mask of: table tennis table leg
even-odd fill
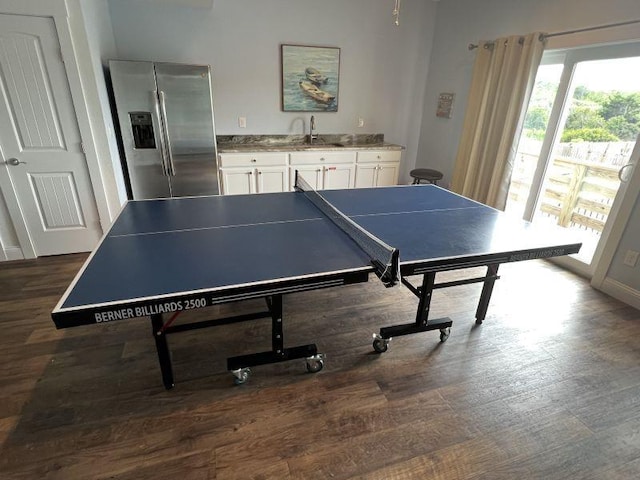
[[[425,325],[427,324],[430,307],[431,299],[435,283],[436,273],[434,272],[430,272],[423,275],[423,280],[422,285],[419,290],[421,294],[419,300],[418,309],[416,315],[416,325]]]
[[[483,286],[476,313],[476,324],[481,325],[485,318],[495,282],[499,278],[497,275],[499,264],[491,264],[487,266],[487,270],[484,281]]]
[[[394,337],[435,330],[440,330],[440,340],[444,342],[448,338],[452,321],[449,317],[429,320],[429,315],[431,299],[433,291],[436,287],[435,282],[436,272],[428,272],[423,275],[421,287],[417,288],[413,287],[408,281],[403,278],[402,281],[415,295],[419,297],[419,302],[414,323],[397,325],[381,328],[379,334],[374,334],[373,346],[375,351],[379,353],[383,353],[387,350],[390,339]]]
[[[151,315],[152,331],[156,345],[157,352],[164,386],[168,390],[174,388],[174,381],[171,361],[166,334],[163,330],[164,323],[162,318],[162,314]]]
[[[419,298],[419,301],[415,323],[398,325],[381,328],[379,334],[374,334],[373,348],[376,352],[381,353],[385,352],[392,337],[405,335],[439,329],[441,334],[439,339],[444,342],[448,338],[452,322],[450,318],[429,319],[430,306],[433,290],[482,282],[483,287],[476,312],[476,324],[481,324],[485,318],[495,281],[501,278],[497,275],[499,264],[488,264],[486,273],[483,277],[479,277],[435,283],[437,271],[423,273],[422,286],[416,287],[403,276],[401,281],[411,292]]]
[[[272,327],[271,350],[262,352],[227,358],[227,369],[234,375],[234,382],[238,385],[245,383],[249,376],[251,367],[281,362],[296,359],[306,358],[307,369],[311,374],[322,370],[324,363],[324,355],[318,352],[315,344],[310,344],[286,348],[284,346],[283,311],[282,294],[276,294],[267,298],[267,303],[270,311]]]

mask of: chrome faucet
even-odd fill
[[[318,136],[314,131],[316,127],[315,124],[315,117],[312,115],[310,119],[310,126],[309,143],[313,143],[313,141],[318,139]]]

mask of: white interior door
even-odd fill
[[[4,196],[25,257],[88,251],[94,248],[102,233],[71,96],[54,24],[51,18],[10,15],[0,15],[0,187]]]

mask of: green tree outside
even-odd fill
[[[565,129],[577,130],[578,129],[597,129],[606,128],[606,120],[600,115],[600,109],[598,105],[575,105],[571,110],[566,122]]]
[[[640,93],[636,93],[626,94],[618,92],[613,92],[602,104],[602,114],[603,118],[608,119],[619,116],[624,118],[628,122],[635,124],[639,123],[640,119]]]
[[[561,141],[566,142],[582,141],[593,142],[634,141],[640,131],[640,92],[627,93],[618,91],[608,92],[591,91],[586,86],[578,86],[574,91],[573,104],[566,121]],[[524,132],[529,138],[542,139],[548,123],[551,109],[557,86],[546,82],[538,82],[535,86],[524,123]]]
[[[565,129],[561,138],[561,142],[565,143],[581,141],[590,142],[612,142],[619,141],[619,138],[603,128],[583,128],[581,129]]]

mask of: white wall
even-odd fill
[[[110,19],[108,0],[79,0],[86,38],[88,58],[92,72],[92,78],[85,81],[85,88],[89,85],[93,87],[90,109],[92,113],[93,135],[96,151],[102,166],[102,175],[107,195],[111,220],[115,217],[121,204],[127,199],[126,189],[120,161],[117,143],[107,90],[105,75],[106,60],[116,56],[116,46]],[[71,3],[78,0],[66,0]]]
[[[611,266],[608,273],[608,277],[612,278],[619,282],[632,288],[640,293],[640,262],[633,268],[623,264],[623,260],[627,250],[640,251],[640,194],[637,199],[632,213],[613,259]],[[640,168],[639,165],[634,168]]]
[[[640,0],[539,0],[535,1],[515,0],[443,0],[439,4],[436,28],[428,73],[427,87],[417,160],[417,165],[434,167],[446,174],[443,183],[447,185],[451,177],[464,117],[471,74],[475,54],[467,48],[468,44],[512,34],[522,34],[535,31],[554,32],[640,19]],[[627,248],[639,249],[640,227],[640,205],[637,203],[612,263],[609,276],[620,283],[640,292],[640,266],[633,269],[621,265],[621,260]],[[553,38],[549,40],[548,48],[558,48],[621,41],[640,38],[640,25]],[[439,92],[452,92],[456,94],[452,119],[442,119],[434,116]]]
[[[315,113],[319,133],[384,133],[387,140],[407,146],[404,165],[406,169],[414,165],[422,113],[422,104],[437,4],[429,0],[404,1],[399,26],[394,26],[392,14],[393,2],[388,0],[241,0],[216,0],[212,9],[161,6],[149,8],[149,2],[131,2],[127,0],[110,0],[112,21],[119,58],[124,59],[188,62],[210,64],[213,74],[215,119],[218,134],[299,134],[307,132],[310,113],[284,113],[280,106],[280,43],[341,47],[341,63],[338,113]],[[247,117],[247,129],[238,128],[238,116]],[[357,117],[365,118],[365,128],[357,128]]]
[[[106,155],[107,151],[114,169],[113,181],[117,190],[117,201],[120,205],[125,202],[127,198],[125,183],[122,170],[112,115],[107,90],[105,75],[107,60],[117,56],[117,51],[110,16],[108,0],[81,0],[81,4],[88,42],[97,88],[97,92],[100,106],[99,111],[101,119],[104,125],[104,130],[101,129],[99,138],[100,144],[98,149]]]

